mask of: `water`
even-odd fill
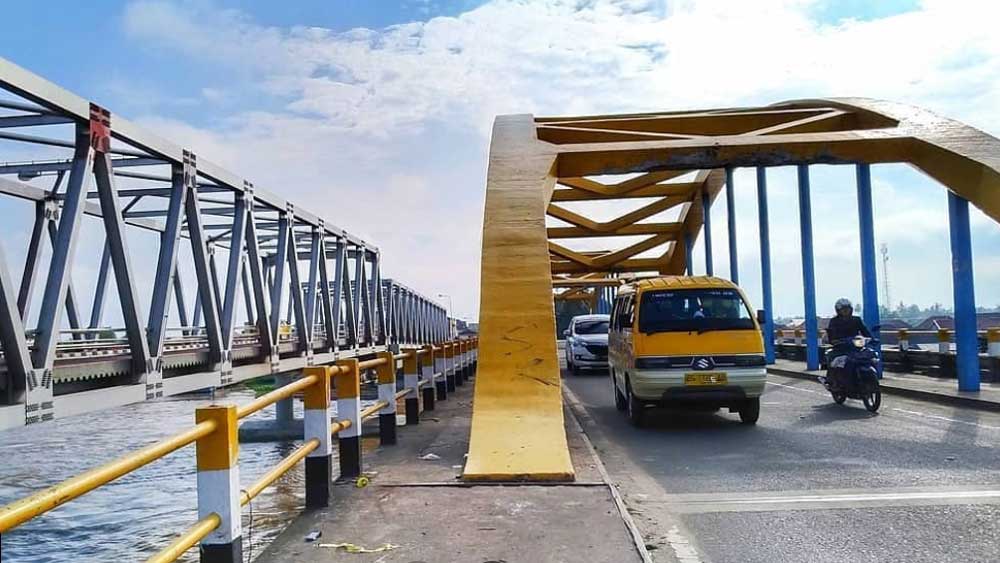
[[[7,563],[43,563],[61,561],[142,561],[157,551],[197,521],[195,447],[188,446],[2,535],[2,562]],[[63,419],[24,428],[0,432],[0,505],[6,504],[194,425],[194,408],[211,403],[209,396],[194,396],[143,403]],[[253,524],[250,529],[250,510],[243,508],[244,555],[257,554],[304,509],[303,463],[299,464],[252,502]],[[302,443],[296,442],[240,444],[240,484],[247,487]],[[253,391],[238,388],[216,398],[217,402],[243,404],[254,398]],[[193,548],[180,561],[197,562],[197,548]],[[254,416],[274,418],[273,405]]]

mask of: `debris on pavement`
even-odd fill
[[[348,553],[379,553],[393,550],[399,548],[400,546],[388,543],[376,548],[367,548],[351,543],[345,542],[343,543],[323,543],[317,544],[317,547],[323,548],[342,549]]]

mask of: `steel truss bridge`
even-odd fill
[[[836,164],[856,167],[864,317],[869,326],[879,325],[870,166],[882,163],[907,163],[939,181],[948,191],[955,316],[955,370],[960,391],[978,392],[980,379],[969,213],[970,202],[995,221],[1000,221],[1000,140],[968,126],[911,106],[866,99],[793,100],[772,106],[642,114],[543,118],[526,115],[498,116],[491,140],[483,238],[479,365],[466,480],[573,479],[573,470],[566,446],[552,300],[589,300],[597,310],[608,311],[615,287],[627,276],[693,273],[692,250],[700,235],[705,251],[705,274],[713,275],[711,204],[725,193],[731,278],[739,282],[737,246],[750,241],[736,234],[734,168],[755,167],[764,311],[767,357],[774,358],[767,182],[767,167],[797,166],[804,311],[806,319],[806,358],[809,370],[820,367],[813,256],[809,164]],[[596,218],[593,210],[621,210],[631,206],[610,220]]]
[[[179,145],[174,144],[7,61],[0,61],[0,200],[7,225],[0,248],[0,344],[4,350],[0,374],[0,429],[201,389],[224,386],[268,374],[286,373],[344,358],[368,356],[389,349],[444,341],[448,336],[447,310],[424,295],[382,275],[379,248]],[[22,269],[8,259],[10,246],[20,239],[28,241]],[[20,226],[15,218],[34,217]]]

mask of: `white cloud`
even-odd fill
[[[182,6],[158,0],[131,3],[123,19],[126,31],[137,41],[189,55],[199,61],[235,71],[244,81],[238,86],[284,104],[277,112],[253,108],[226,116],[210,131],[147,116],[144,121],[188,140],[206,156],[233,166],[296,202],[326,210],[325,215],[384,246],[386,267],[404,281],[432,293],[444,291],[454,295],[458,312],[475,314],[477,308],[479,231],[489,129],[494,115],[506,113],[566,114],[746,105],[800,97],[855,95],[889,98],[920,105],[995,132],[1000,130],[1000,38],[993,29],[1000,7],[990,2],[926,0],[917,11],[868,21],[846,19],[832,25],[810,19],[817,2],[801,0],[693,2],[617,1],[606,0],[537,2],[497,0],[455,17],[443,17],[376,30],[358,29],[343,33],[313,27],[281,28],[263,26],[244,14],[193,1]],[[943,198],[929,198],[876,174],[879,239],[904,246],[940,241]],[[855,256],[854,211],[844,211],[845,227],[832,226],[817,237],[817,259],[843,260]],[[775,262],[797,257],[797,221],[793,206],[772,209],[775,226],[796,235],[776,241]],[[786,180],[773,183],[772,195],[796,196]],[[752,194],[744,194],[745,207],[753,209]],[[211,100],[216,92],[207,84],[203,95]],[[987,283],[1000,281],[993,272]]]

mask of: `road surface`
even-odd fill
[[[742,425],[735,413],[655,413],[643,429],[632,428],[613,405],[609,376],[603,373],[573,376],[563,376],[587,432],[624,497],[656,561],[757,562],[961,561],[966,563],[1000,561],[1000,414],[957,408],[884,395],[881,413],[871,416],[856,400],[837,406],[817,383],[771,375],[757,427]]]

